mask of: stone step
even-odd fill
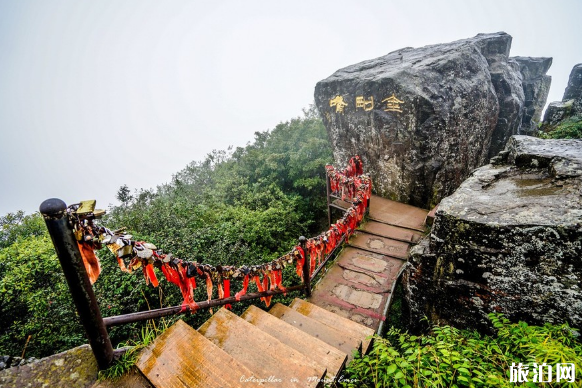
[[[409,244],[405,242],[395,240],[366,233],[358,229],[350,239],[348,243],[350,246],[372,252],[401,259],[406,260],[408,254]]]
[[[317,338],[311,336],[280,319],[270,314],[255,306],[250,306],[241,316],[241,318],[254,325],[300,353],[306,358],[315,360],[320,364],[326,367],[329,380],[330,379],[338,378],[345,364],[348,355]]]
[[[409,243],[414,243],[418,242],[423,235],[423,233],[413,230],[374,221],[369,221],[363,224],[362,224],[359,230],[361,230],[369,234],[375,235]]]
[[[337,315],[316,305],[296,297],[289,307],[311,318],[330,326],[337,328],[353,337],[358,338],[362,341],[362,351],[365,355],[369,349],[371,342],[371,338],[367,338],[371,336],[376,332],[374,330],[359,324],[351,320]]]
[[[210,387],[214,388],[241,387],[240,376],[252,376],[253,372],[185,323],[180,319],[162,334],[150,345],[142,350],[136,364],[137,367],[155,387],[180,388]]]
[[[298,329],[310,335],[319,339],[348,355],[348,362],[353,358],[352,355],[353,350],[361,351],[362,340],[348,335],[340,329],[333,327],[306,316],[284,305],[277,303],[269,311],[269,313],[293,326]]]
[[[369,218],[370,219],[396,226],[417,230],[417,231],[424,232],[425,228],[424,221],[428,212],[427,210],[422,209],[409,205],[390,200],[373,195],[370,201]]]
[[[314,387],[321,386],[321,382],[326,374],[326,368],[315,361],[304,357],[301,353],[283,343],[276,338],[222,307],[207,321],[199,328],[199,332],[239,362],[255,373],[251,375],[244,375],[246,379],[253,378],[267,381],[279,387]],[[239,387],[253,381],[246,381],[239,373]]]

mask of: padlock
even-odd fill
[[[146,242],[142,244],[145,248],[152,250],[156,250],[157,248],[154,244]]]
[[[153,251],[150,249],[144,248],[141,250],[137,250],[136,248],[136,253],[139,258],[146,259],[150,259],[153,255]]]
[[[196,265],[192,263],[188,263],[187,272],[186,270],[186,275],[188,278],[192,278],[193,277],[197,274],[197,270]]]
[[[133,246],[129,245],[124,245],[126,246],[121,247],[117,252],[118,257],[122,258],[127,257],[133,256]]]
[[[91,213],[95,210],[96,200],[87,200],[85,201],[81,201],[79,208],[76,210],[76,214],[81,215]]]
[[[79,229],[78,229],[74,231],[74,234],[77,241],[82,241],[83,239],[83,230]]]
[[[142,260],[138,258],[133,258],[135,259],[132,259],[129,265],[134,270],[139,269],[142,265]]]
[[[122,246],[116,243],[111,243],[106,245],[109,250],[114,254],[117,254],[118,250],[122,248]]]

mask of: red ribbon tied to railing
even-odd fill
[[[270,262],[259,265],[237,267],[226,265],[214,266],[181,259],[159,249],[153,244],[142,241],[133,241],[131,235],[108,229],[94,223],[95,219],[103,215],[103,211],[94,210],[95,201],[87,201],[68,207],[69,218],[72,223],[86,269],[92,283],[97,280],[100,270],[99,260],[93,252],[105,245],[116,256],[121,271],[130,273],[141,267],[147,284],[157,287],[159,283],[154,268],[161,270],[167,281],[179,287],[183,297],[182,310],[188,309],[193,313],[198,307],[194,299],[197,277],[206,283],[208,299],[212,298],[213,284],[217,283],[217,291],[219,298],[230,298],[230,280],[235,279],[243,279],[243,289],[235,294],[235,299],[239,300],[247,291],[250,278],[256,284],[258,291],[279,290],[287,292],[282,283],[282,269],[288,265],[295,264],[297,275],[303,280],[304,260],[309,260],[309,274],[312,275],[315,269],[336,247],[343,237],[347,240],[354,232],[363,218],[371,195],[372,184],[371,179],[363,174],[363,164],[358,155],[349,160],[347,167],[343,170],[337,172],[331,164],[325,167],[332,192],[351,204],[342,217],[326,231],[315,237],[308,239],[304,249],[299,245],[294,247],[291,252]],[[261,298],[269,307],[271,296],[266,296]],[[125,260],[129,260],[127,266]]]

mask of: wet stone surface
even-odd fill
[[[486,315],[491,312],[501,312],[513,320],[524,320],[534,324],[567,322],[580,329],[582,324],[582,140],[545,140],[524,136],[513,136],[506,149],[495,161],[496,165],[487,165],[475,171],[454,194],[444,199],[440,204],[430,236],[412,249],[410,263],[404,274],[406,297],[410,305],[412,327],[424,316],[465,328],[491,329]]]

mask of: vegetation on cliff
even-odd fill
[[[546,125],[541,128],[545,131],[540,133],[540,138],[551,139],[582,139],[582,116],[572,116],[562,121],[554,126]]]
[[[246,146],[226,151],[214,151],[202,161],[192,163],[174,176],[171,182],[152,190],[140,190],[133,193],[125,185],[117,192],[122,205],[111,209],[102,223],[111,228],[127,227],[134,238],[149,241],[173,255],[210,264],[250,265],[268,261],[290,250],[300,235],[316,234],[326,221],[325,204],[325,164],[332,160],[326,132],[315,110],[311,109],[301,117],[277,125],[273,130],[255,133],[255,139]],[[17,212],[0,218],[0,354],[21,355],[29,337],[26,355],[40,357],[55,353],[86,342],[83,331],[75,316],[75,310],[57,258],[41,217]],[[160,287],[156,289],[146,285],[140,270],[130,275],[121,272],[113,255],[105,248],[97,253],[101,260],[102,272],[94,287],[104,317],[164,306],[181,304],[183,298],[177,288],[160,276]],[[110,333],[114,344],[139,338],[143,323],[114,328]],[[208,312],[198,312],[185,318],[195,328],[208,318]],[[290,270],[284,276],[285,285],[300,281]],[[205,288],[200,286],[196,293],[196,300],[206,300]],[[235,312],[241,312],[245,305],[234,305]],[[234,282],[233,289],[238,291],[241,285]]]

